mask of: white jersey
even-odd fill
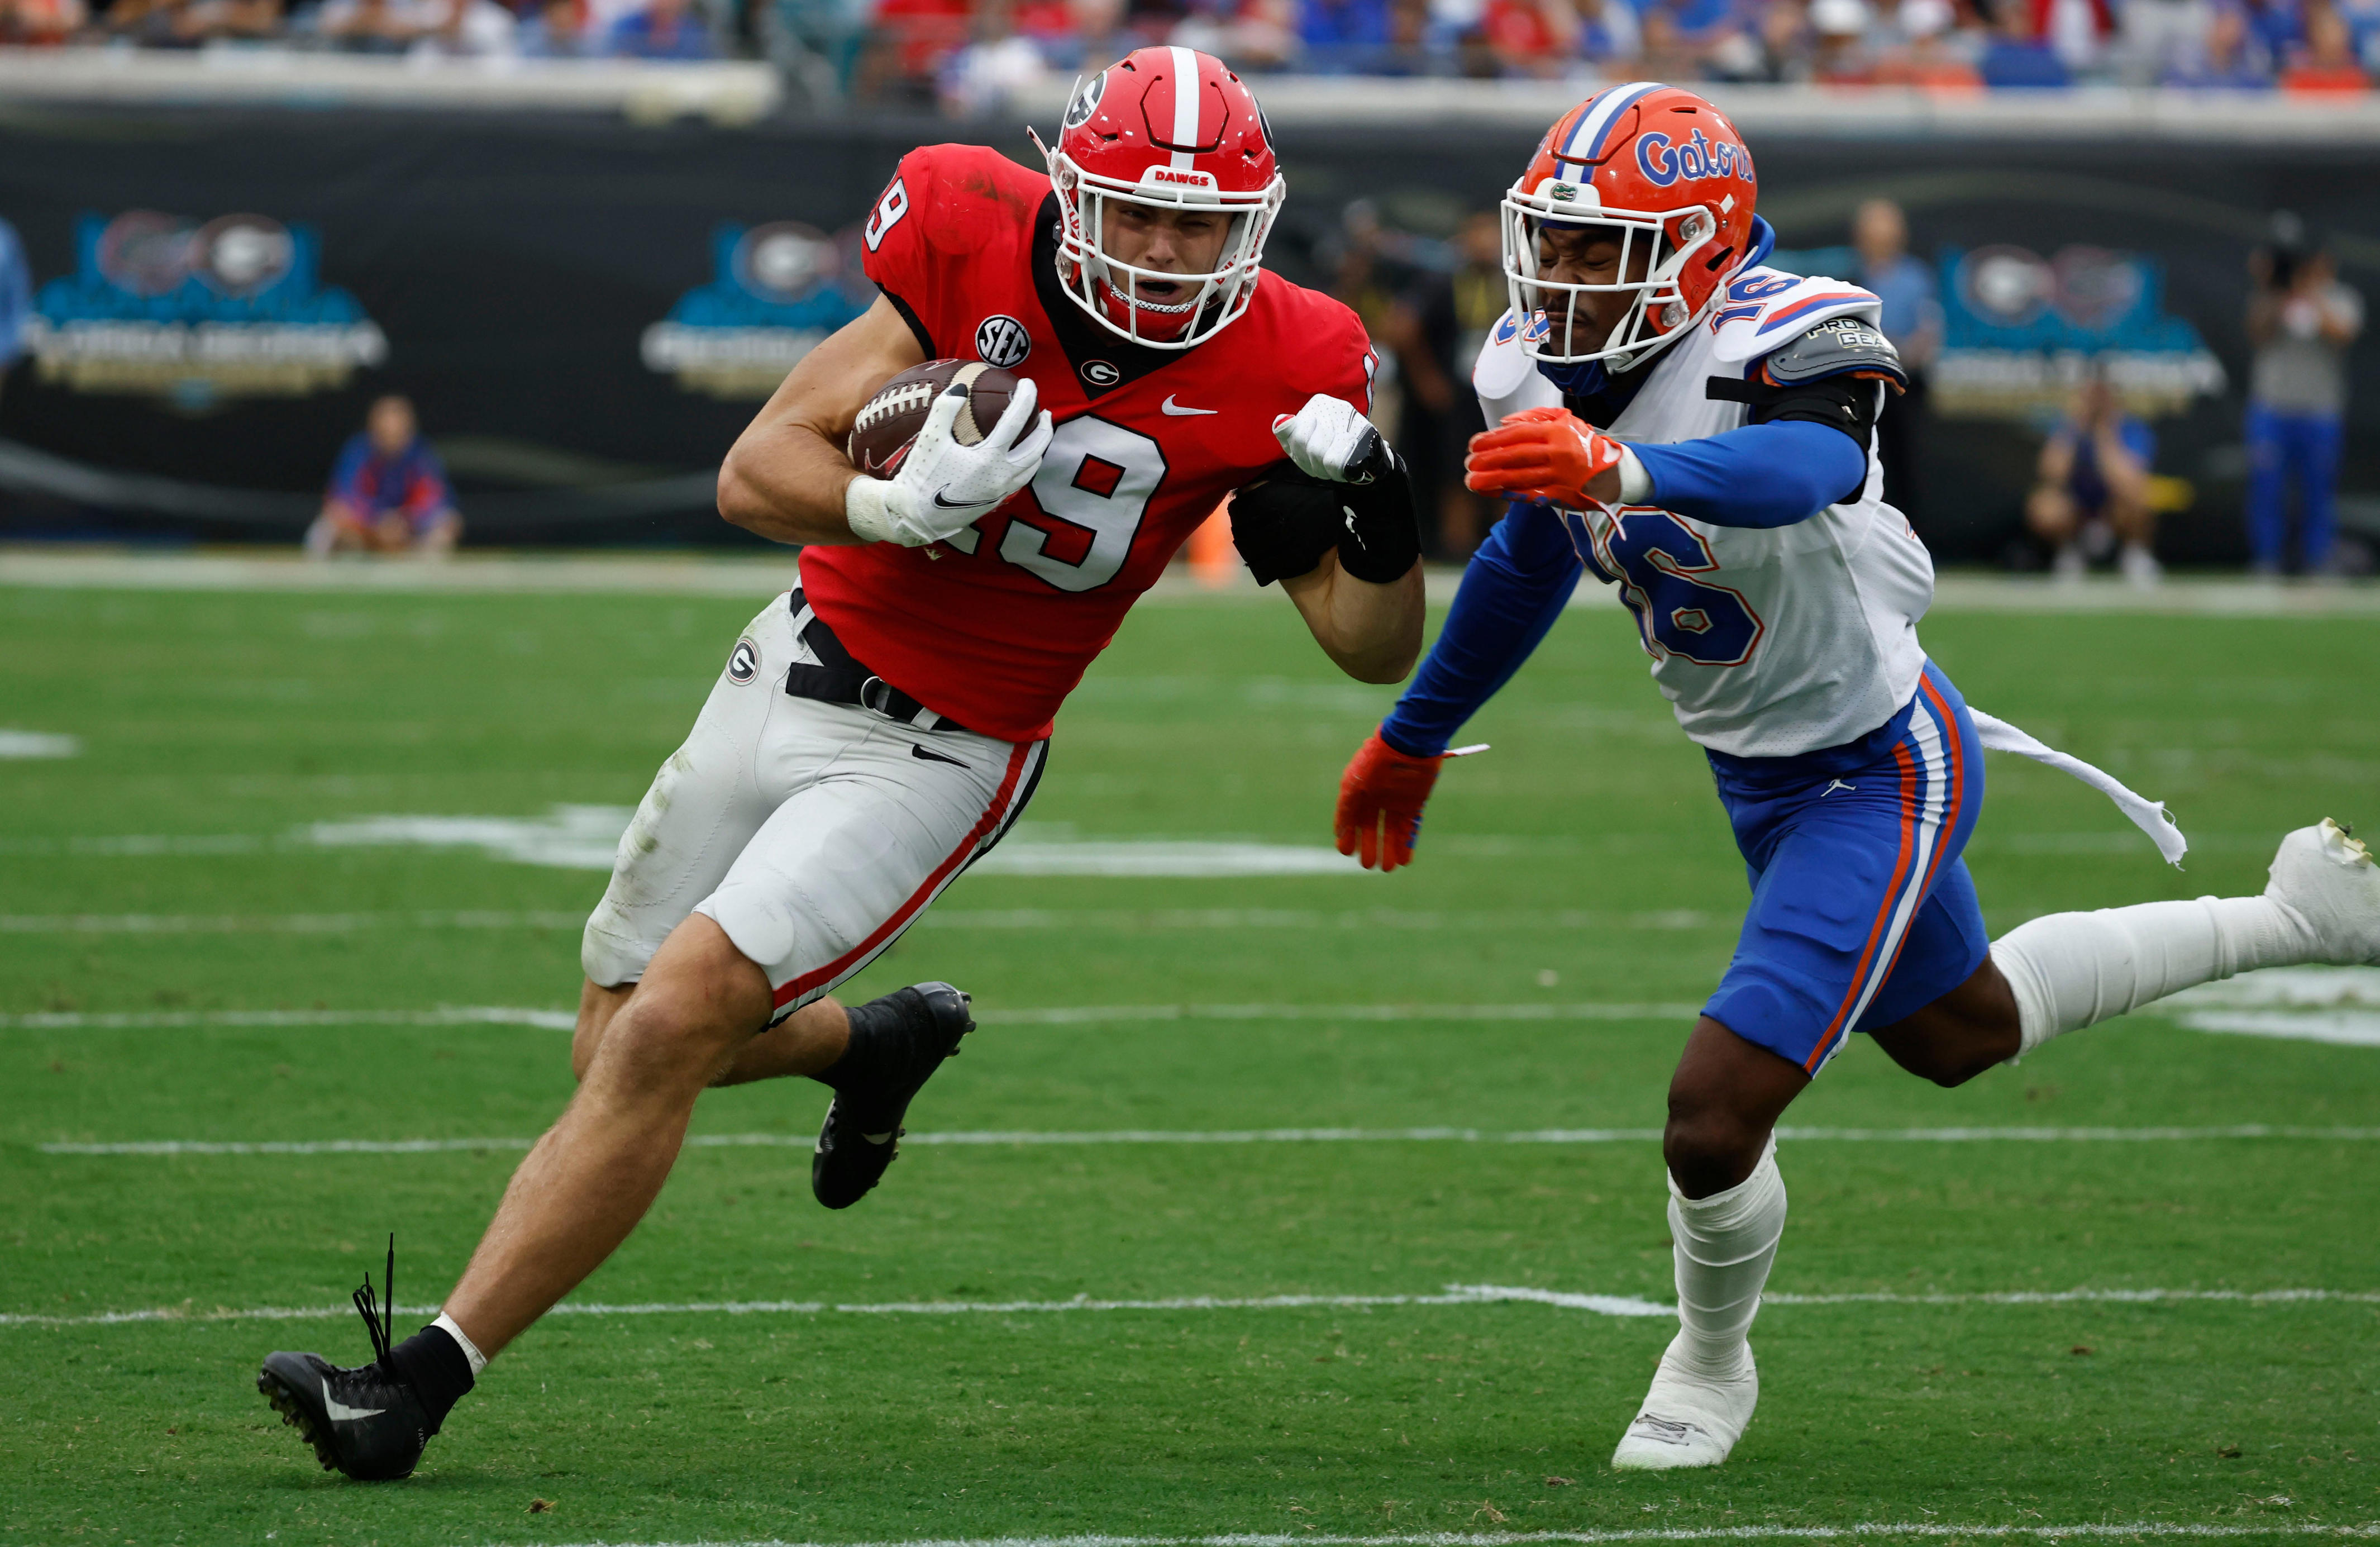
[[[1871,437],[1865,482],[1856,496],[1792,525],[1768,530],[1717,526],[1643,505],[1563,516],[1590,574],[1614,585],[1636,616],[1654,677],[1689,737],[1716,752],[1752,757],[1791,756],[1851,741],[1880,726],[1913,697],[1925,660],[1915,630],[1934,594],[1931,557],[1903,516],[1880,499],[1881,469]],[[1877,298],[1847,283],[1754,266],[1738,274],[1709,318],[1668,346],[1631,403],[1605,431],[1621,442],[1676,443],[1715,435],[1746,423],[1748,406],[1706,396],[1708,377],[1743,378],[1749,364],[1799,339],[1811,326],[1837,315],[1878,320]],[[1490,425],[1524,408],[1560,405],[1561,394],[1522,351],[1510,313],[1492,330],[1475,365],[1473,381]]]

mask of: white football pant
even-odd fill
[[[669,933],[695,911],[710,918],[770,979],[778,1019],[828,993],[885,951],[965,866],[993,845],[1025,808],[1044,764],[1047,742],[1010,743],[960,730],[918,730],[868,710],[790,696],[783,687],[790,664],[820,663],[797,636],[798,617],[782,594],[748,625],[684,745],[664,762],[621,840],[610,884],[584,931],[581,960],[589,981],[604,987],[637,981]]]

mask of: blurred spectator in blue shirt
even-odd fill
[[[2027,526],[2056,551],[2052,570],[2060,579],[2080,579],[2091,563],[2121,543],[2119,566],[2126,579],[2140,586],[2155,586],[2162,573],[2151,551],[2155,516],[2149,494],[2155,442],[2149,426],[2125,411],[2105,375],[2094,374],[2077,389],[2066,416],[2042,448],[2036,484],[2026,505]]]
[[[1302,0],[1298,34],[1304,45],[1303,62],[1308,69],[1332,73],[1363,69],[1387,53],[1391,35],[1389,0]]]
[[[523,16],[519,23],[518,52],[531,58],[573,58],[587,53],[585,0],[539,0],[534,8]]]
[[[369,410],[366,430],[350,438],[334,465],[322,510],[307,535],[305,547],[311,557],[326,557],[340,552],[446,554],[455,545],[462,524],[439,457],[419,432],[414,407],[404,396],[386,396],[376,400]]]
[[[0,219],[0,387],[4,387],[9,366],[22,354],[24,326],[32,311],[30,268],[18,233],[5,219]]]
[[[2216,6],[2195,57],[2187,60],[2164,74],[2162,85],[2196,90],[2266,90],[2274,84],[2270,63],[2254,44],[2244,12],[2234,3]]]
[[[1928,373],[1942,347],[1945,323],[1931,268],[1908,252],[1908,232],[1902,210],[1889,200],[1876,199],[1860,205],[1853,221],[1853,245],[1859,256],[1856,282],[1879,297],[1881,330],[1897,349],[1910,378],[1906,391],[1896,396],[1889,391],[1876,431],[1884,478],[1884,498],[1915,523],[1919,518],[1920,498],[1917,468],[1926,405]]]
[[[705,20],[691,13],[688,0],[649,0],[647,6],[621,18],[613,27],[609,42],[609,52],[618,55],[651,59],[696,60],[712,58],[716,49]]]
[[[2069,69],[2047,41],[2035,30],[2027,0],[1996,0],[1993,16],[1993,34],[1977,66],[1985,84],[1995,89],[2031,89],[2061,88],[2070,84]]]
[[[1637,15],[1630,0],[1578,0],[1574,7],[1580,23],[1578,47],[1579,55],[1592,62],[1618,67],[1631,66],[1642,54],[1642,35]]]
[[[2277,75],[2304,39],[2298,0],[2238,0],[2248,36],[2248,49],[2269,70]]]

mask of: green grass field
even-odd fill
[[[1449,769],[1412,871],[1208,878],[975,874],[846,994],[946,977],[973,991],[985,1026],[911,1112],[912,1137],[1366,1128],[1362,1140],[917,1143],[860,1208],[832,1215],[808,1198],[807,1151],[828,1093],[804,1081],[710,1094],[695,1132],[783,1140],[692,1147],[642,1230],[575,1298],[494,1365],[407,1484],[362,1487],[322,1473],[251,1388],[261,1356],[291,1346],[359,1363],[366,1342],[343,1299],[396,1233],[399,1298],[420,1308],[453,1282],[520,1151],[568,1097],[567,1032],[528,1017],[438,1020],[439,1007],[559,1011],[576,1004],[578,926],[603,877],[469,847],[322,844],[312,826],[387,815],[544,819],[558,806],[632,806],[761,598],[0,591],[0,726],[76,736],[79,756],[0,764],[0,1541],[460,1544],[1621,1531],[2172,1527],[2243,1535],[2380,1526],[2380,1047],[2211,1033],[2146,1015],[2071,1038],[1951,1093],[1909,1079],[1861,1041],[1796,1106],[1781,1157],[1793,1214],[1755,1336],[1765,1399],[1733,1461],[1715,1474],[1619,1477],[1603,1466],[1675,1323],[1448,1285],[1670,1300],[1661,1165],[1650,1140],[1504,1142],[1516,1131],[1653,1128],[1685,1021],[1729,956],[1744,881],[1697,752],[1677,733],[1617,612],[1576,611],[1475,728],[1495,751]],[[1961,614],[1928,620],[1927,643],[1973,701],[2170,801],[2198,847],[2178,874],[2095,794],[2046,769],[1996,757],[1972,863],[1995,932],[2046,910],[2255,889],[2279,834],[2324,814],[2380,824],[2379,621]],[[1171,839],[1322,846],[1339,768],[1393,694],[1339,680],[1277,596],[1145,605],[1064,713],[1024,843]],[[59,1145],[500,1140],[430,1151],[70,1153]],[[2069,1291],[2329,1291],[2328,1298],[2015,1298]],[[1849,1139],[1840,1129],[2034,1129],[2028,1139]],[[2187,1131],[2242,1125],[2350,1131],[2240,1138]]]

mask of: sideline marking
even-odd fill
[[[1244,1534],[1193,1536],[1077,1535],[917,1540],[857,1543],[799,1543],[781,1540],[636,1544],[577,1543],[570,1547],[1532,1547],[1536,1544],[1585,1544],[1754,1541],[1818,1541],[1867,1538],[2121,1538],[2125,1537],[2212,1539],[2296,1537],[2362,1539],[2380,1537],[2380,1523],[2354,1525],[2285,1522],[2253,1525],[2146,1521],[2129,1523],[2095,1522],[2066,1526],[1864,1522],[1840,1527],[1743,1526],[1702,1528],[1645,1528],[1532,1532],[1450,1532],[1367,1535],[1297,1534]]]
[[[563,1301],[547,1315],[629,1316],[678,1314],[910,1315],[1035,1314],[1075,1312],[1392,1308],[1535,1304],[1616,1318],[1674,1318],[1676,1307],[1633,1297],[1572,1293],[1526,1286],[1452,1285],[1438,1295],[1351,1295],[1293,1294],[1246,1297],[1193,1297],[1096,1300],[1086,1295],[1064,1300],[874,1302],[761,1301],[605,1303]],[[2080,1303],[2147,1304],[2207,1301],[2265,1305],[2318,1303],[2380,1304],[2380,1292],[2300,1288],[2256,1291],[2154,1288],[1916,1295],[1886,1293],[1764,1294],[1763,1303],[1789,1308],[1862,1304],[1930,1307],[1957,1305],[2024,1306]],[[80,1326],[169,1322],[277,1321],[338,1319],[353,1314],[352,1306],[225,1309],[202,1311],[169,1308],[68,1316],[31,1313],[0,1313],[0,1325]],[[438,1306],[399,1307],[399,1314],[435,1315]]]
[[[1659,1142],[1663,1131],[1657,1128],[1569,1128],[1494,1132],[1451,1127],[1406,1128],[1287,1128],[1247,1130],[953,1131],[906,1134],[904,1143],[916,1146],[994,1147],[1378,1142],[1455,1142],[1563,1145]],[[2265,1139],[2380,1142],[2380,1127],[2324,1127],[2250,1124],[2206,1127],[2006,1127],[1871,1128],[1779,1127],[1776,1136],[1786,1141],[1957,1143],[1974,1142],[2176,1142]],[[408,1154],[503,1151],[526,1152],[536,1141],[523,1137],[468,1137],[445,1139],[252,1141],[167,1140],[42,1143],[41,1153],[74,1156]],[[816,1139],[808,1134],[724,1134],[688,1136],[685,1148],[811,1148]]]

